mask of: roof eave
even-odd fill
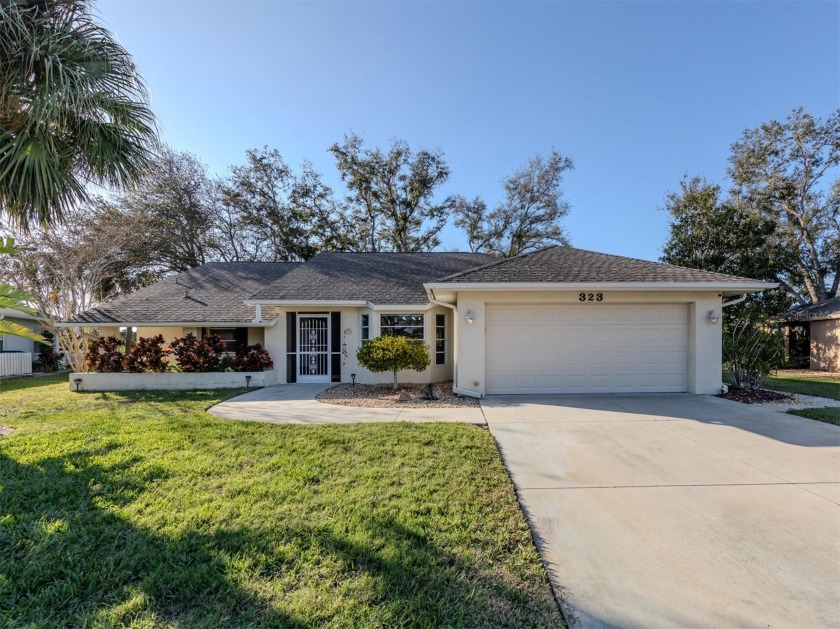
[[[363,300],[290,300],[252,298],[244,301],[244,304],[248,306],[286,306],[290,307],[295,306],[311,307],[316,306],[335,306],[362,307],[366,306],[368,302]]]
[[[271,327],[276,323],[277,318],[256,322],[252,320],[220,321],[96,321],[82,322],[66,321],[56,322],[55,326],[59,328],[92,327],[240,327],[263,328]]]
[[[719,292],[727,294],[739,294],[757,292],[777,287],[778,283],[766,282],[736,282],[731,282],[435,282],[423,284],[427,290],[444,290],[456,292],[495,291],[509,291],[516,292],[529,291],[542,292],[564,290],[570,291],[581,290],[641,291],[660,292],[686,291],[699,292]]]

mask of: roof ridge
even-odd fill
[[[542,253],[550,250],[563,248],[573,251],[604,257],[638,263],[652,264],[657,266],[694,272],[698,272],[744,281],[764,281],[725,273],[671,264],[665,262],[601,252],[571,246],[558,244],[545,247],[509,258],[505,258],[483,265],[441,278],[437,281],[443,282],[456,279],[470,274],[479,271],[509,263],[538,253]]]
[[[437,255],[447,254],[468,255],[484,256],[491,255],[479,252],[463,251],[419,251],[411,252],[389,251],[322,251],[317,253],[315,257],[321,255],[341,255],[345,254],[362,255],[426,255],[430,254]]]
[[[456,278],[479,270],[482,270],[523,258],[531,255],[559,247],[565,245],[552,245],[528,252],[523,253],[512,257],[504,258],[482,265],[454,274],[441,278],[436,281],[443,281]],[[486,255],[493,255],[491,254],[483,254]]]
[[[656,260],[646,260],[646,259],[601,252],[585,249],[570,247],[576,250],[599,255],[620,259],[655,264],[672,268],[681,269],[691,271],[701,271],[705,273],[709,273],[743,280],[754,281],[766,281],[720,272],[673,264]]]

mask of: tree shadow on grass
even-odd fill
[[[408,528],[389,515],[364,518],[364,535],[358,535],[340,522],[278,521],[266,528],[213,528],[168,534],[142,529],[121,516],[120,507],[143,500],[145,490],[165,473],[143,465],[140,456],[111,457],[116,445],[22,464],[0,452],[0,625],[66,626],[143,624],[153,625],[249,627],[360,626],[557,626],[562,624],[552,598],[517,587],[516,579],[503,578],[488,567],[499,556],[476,561],[444,551],[426,535]],[[286,587],[310,588],[314,594],[304,617],[282,609],[289,591],[275,590],[262,597],[242,588],[229,568],[229,562],[246,562],[253,581],[270,582],[301,570],[310,582],[288,582]],[[115,459],[119,461],[108,466],[94,461]]]
[[[153,624],[176,624],[186,626],[250,626],[303,627],[301,622],[276,610],[230,581],[216,547],[214,536],[191,534],[169,537],[138,528],[119,515],[118,508],[136,498],[156,475],[154,468],[138,475],[136,468],[140,457],[129,456],[110,468],[92,463],[92,458],[107,455],[114,445],[23,465],[0,453],[0,597],[0,626],[79,626],[96,623],[108,626],[128,624],[137,619]]]

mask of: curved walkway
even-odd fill
[[[455,408],[362,408],[321,403],[314,399],[318,393],[334,385],[330,384],[285,384],[262,388],[227,400],[208,409],[209,413],[220,418],[275,423],[317,424],[375,422],[447,422],[481,424],[486,424],[481,407]]]

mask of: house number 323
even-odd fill
[[[599,301],[597,302],[603,301],[603,293],[585,293],[581,292],[583,293],[579,293],[579,301],[583,302],[588,301]]]

